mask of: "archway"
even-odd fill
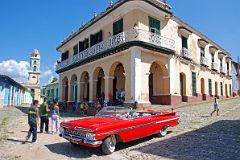
[[[99,67],[95,69],[93,76],[93,78],[96,83],[94,85],[94,100],[98,100],[97,99],[103,102],[104,101],[105,93],[104,95],[105,90],[104,92],[105,88],[105,81],[104,79],[105,75],[104,70],[100,67]]]
[[[170,86],[168,74],[166,67],[157,62],[153,62],[150,68],[149,83],[149,101],[152,103],[158,104],[162,104],[163,102],[163,96],[166,95],[170,94]]]
[[[68,79],[66,76],[62,81],[62,100],[66,102],[68,101]]]
[[[78,97],[77,92],[77,87],[78,89],[77,80],[77,76],[74,74],[71,79],[70,84],[70,88],[71,86],[70,91],[70,97],[71,101],[75,101],[76,103],[77,99],[77,95]]]
[[[81,100],[84,100],[89,101],[90,94],[89,93],[89,73],[85,71],[82,73],[80,80],[81,78],[81,97],[80,95]]]
[[[113,93],[113,97],[112,97],[114,102],[116,102],[119,98],[121,94],[121,91],[124,95],[124,97],[123,101],[125,98],[125,70],[123,64],[119,62],[117,62],[113,64],[110,70],[110,74],[108,75],[113,76],[114,76],[113,82],[112,85],[113,91],[112,89]],[[118,96],[117,94],[118,92]]]
[[[205,82],[204,78],[201,78],[201,94],[204,95],[205,93]]]
[[[184,96],[186,96],[186,75],[184,73],[180,73],[180,94],[182,97],[182,101],[184,101]]]
[[[215,96],[218,96],[218,84],[219,83],[215,82]]]

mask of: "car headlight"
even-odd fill
[[[64,134],[64,128],[63,127],[59,127],[59,132],[60,134]]]
[[[95,140],[95,134],[91,133],[87,133],[86,135],[86,139],[89,140]]]

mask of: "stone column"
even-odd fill
[[[170,89],[169,87],[170,94],[174,95],[175,91],[175,84],[176,72],[175,74],[176,67],[175,60],[173,56],[169,57],[168,72],[169,70],[168,75],[169,73],[168,77],[164,77],[164,78],[169,79],[169,83],[170,87],[169,85]],[[177,76],[179,76],[178,74]]]
[[[81,82],[79,80],[77,83],[77,101],[80,102],[81,98]]]
[[[63,90],[62,77],[63,76],[59,75],[59,79],[58,92],[59,100],[60,102],[63,101]]]
[[[72,98],[71,97],[71,86],[72,88],[71,83],[72,82],[68,81],[68,99],[65,101],[70,102]]]
[[[108,102],[113,100],[113,81],[114,77],[112,76],[106,76],[104,77],[105,81],[105,102]]]
[[[141,49],[137,47],[133,47],[131,50],[131,98],[133,102],[136,101],[140,101],[141,99],[141,77],[142,79],[141,70]]]

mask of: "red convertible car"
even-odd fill
[[[166,136],[168,127],[172,127],[179,124],[179,118],[175,112],[163,112],[147,111],[137,112],[129,108],[125,107],[118,107],[112,106],[110,107],[105,107],[94,117],[78,119],[79,120],[66,121],[61,123],[60,136],[61,136],[69,141],[73,144],[81,145],[91,147],[100,147],[101,145],[102,151],[106,154],[110,154],[114,152],[117,142],[127,142],[135,140],[141,138],[156,134],[160,136]]]

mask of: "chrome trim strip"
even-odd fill
[[[63,134],[62,137],[68,139],[80,142],[87,144],[94,145],[98,145],[102,144],[102,141],[92,141],[80,138],[75,137],[77,136],[72,137],[71,135],[69,136],[65,134]]]
[[[100,136],[103,135],[110,135],[121,132],[128,131],[128,130],[140,128],[153,125],[162,123],[171,121],[179,119],[179,117],[175,117],[177,118],[166,119],[168,120],[163,120],[155,122],[153,122],[141,125],[130,127],[122,129],[112,131],[104,133],[99,134]]]

